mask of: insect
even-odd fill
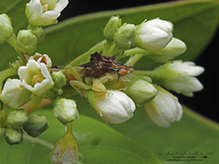
[[[126,83],[130,82],[132,77],[133,67],[124,65],[121,63],[116,61],[116,56],[110,57],[103,56],[96,52],[92,54],[89,62],[85,64],[76,67],[68,66],[65,68],[65,72],[67,79],[72,87],[81,94],[83,95],[80,89],[88,90],[92,90],[93,93],[97,95],[101,95],[105,93],[106,93],[107,89],[116,89],[123,90],[125,86],[125,82]]]

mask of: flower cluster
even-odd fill
[[[47,129],[48,129],[48,123],[46,117],[42,114],[37,114],[33,113],[36,109],[40,108],[40,104],[45,97],[55,104],[60,99],[58,96],[62,94],[60,88],[65,85],[66,81],[64,74],[61,71],[63,80],[61,81],[57,78],[59,71],[52,71],[52,62],[48,55],[37,53],[36,50],[38,44],[43,42],[45,35],[44,29],[42,27],[51,25],[57,23],[57,19],[60,15],[60,12],[68,5],[68,0],[49,0],[51,1],[43,0],[32,0],[26,4],[26,11],[25,11],[29,24],[28,28],[20,30],[17,34],[13,33],[13,27],[10,18],[5,14],[0,14],[0,42],[7,41],[15,49],[19,56],[20,59],[10,64],[10,68],[0,72],[0,80],[1,86],[0,99],[3,104],[3,110],[0,111],[0,131],[4,136],[6,141],[11,145],[21,143],[23,138],[23,131],[26,131],[31,137],[37,137]],[[72,107],[73,111],[77,111],[76,107]],[[14,75],[19,78],[10,78]]]
[[[33,137],[37,137],[45,131],[48,127],[48,123],[46,117],[42,114],[37,114],[33,112],[40,108],[42,103],[46,100],[50,102],[53,106],[53,114],[67,129],[65,136],[60,139],[55,146],[50,159],[55,163],[65,162],[70,163],[76,163],[78,159],[79,151],[78,143],[72,132],[71,122],[80,118],[77,107],[77,103],[73,100],[75,95],[79,94],[90,104],[101,118],[106,122],[117,124],[123,123],[132,118],[136,109],[136,105],[144,105],[146,112],[153,122],[159,126],[165,128],[170,127],[173,123],[178,121],[182,118],[183,112],[182,107],[176,97],[166,90],[171,90],[189,97],[193,96],[193,92],[199,91],[203,89],[202,85],[196,77],[204,72],[204,68],[200,66],[196,66],[194,62],[187,62],[179,60],[172,60],[183,53],[186,49],[185,43],[179,39],[173,37],[173,23],[157,18],[148,21],[146,20],[138,25],[123,23],[118,16],[113,16],[106,25],[103,32],[106,39],[98,45],[98,52],[96,52],[96,46],[92,47],[93,54],[86,54],[91,55],[90,62],[86,61],[81,65],[75,66],[75,62],[63,67],[53,66],[51,58],[47,55],[36,52],[37,45],[44,40],[45,33],[42,27],[57,23],[57,19],[60,15],[60,12],[68,5],[68,0],[31,0],[26,6],[26,14],[29,24],[28,28],[24,30],[20,30],[17,35],[13,34],[13,29],[9,17],[5,14],[0,15],[0,42],[7,41],[15,48],[19,55],[19,60],[11,64],[9,69],[0,72],[0,82],[3,87],[0,93],[0,99],[4,104],[3,108],[0,112],[0,132],[2,131],[7,142],[12,145],[21,143],[23,138],[23,130]],[[147,56],[160,63],[160,66],[151,70],[134,70],[134,66],[143,56]],[[126,63],[122,64],[119,59],[129,57]],[[12,75],[17,75],[16,78],[11,78]]]
[[[132,24],[121,23],[121,19],[117,16],[111,17],[104,30],[104,35],[106,39],[105,47],[103,49],[103,54],[107,56],[115,55],[118,59],[130,56],[129,60],[125,64],[129,66],[134,66],[143,56],[147,56],[160,63],[160,66],[151,70],[134,70],[132,80],[126,84],[123,90],[136,104],[145,104],[145,110],[154,123],[161,127],[169,127],[175,122],[180,120],[183,113],[182,108],[177,98],[163,88],[180,93],[186,96],[193,96],[193,92],[199,91],[203,89],[202,85],[196,77],[197,76],[204,72],[204,68],[200,66],[196,66],[194,62],[186,62],[179,60],[173,61],[174,58],[182,54],[186,49],[185,43],[179,39],[173,37],[173,23],[157,18],[148,21],[146,20],[137,26]]]

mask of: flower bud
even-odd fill
[[[79,118],[79,114],[77,108],[76,102],[74,100],[62,98],[58,100],[55,104],[55,106],[53,110],[54,115],[56,116],[61,123],[66,124],[70,122],[74,121],[74,120]]]
[[[21,129],[7,128],[4,133],[4,136],[6,141],[9,145],[20,144],[22,142],[23,138],[23,131]]]
[[[38,42],[38,44],[43,42],[45,38],[45,32],[43,28],[41,27],[37,27],[35,26],[31,28],[32,32],[36,37]]]
[[[1,14],[0,17],[0,30],[1,28],[0,33],[0,42],[2,42],[8,39],[12,36],[13,32],[13,28],[12,27],[10,18],[5,14]]]
[[[121,49],[127,49],[129,48],[134,44],[135,40],[136,29],[135,25],[131,24],[124,24],[119,28],[114,36],[114,40],[117,46]]]
[[[25,110],[23,109],[16,109],[18,110],[13,110],[8,113],[7,120],[6,120],[9,125],[12,125],[10,126],[16,129],[19,129],[23,127],[24,124],[28,121],[28,117]]]
[[[175,62],[170,62],[163,65],[155,69],[154,72],[155,72],[154,77],[152,76],[156,82],[157,82],[162,85],[166,88],[170,90],[176,91],[177,93],[181,93],[185,95],[190,97],[193,96],[193,92],[199,91],[203,89],[203,85],[200,82],[195,76],[197,76],[204,72],[204,68],[200,66],[196,66],[194,62],[190,62],[174,61]]]
[[[33,34],[31,30],[30,29],[28,30],[20,30],[17,36],[17,43],[19,47],[24,51],[22,52],[28,55],[32,55],[35,52],[37,44],[38,40],[37,42],[37,37]]]
[[[56,88],[61,89],[66,83],[66,78],[63,72],[61,71],[57,71],[59,72],[53,72],[52,75],[52,80],[54,81],[54,85],[52,85]]]
[[[163,48],[171,41],[172,37],[172,31],[173,27],[172,23],[167,21],[157,18],[152,20],[144,22],[137,27],[136,32],[136,45],[142,48],[146,49],[150,51],[155,51],[159,50]]]
[[[161,62],[167,62],[171,60],[180,55],[186,51],[186,46],[184,42],[176,38],[172,38],[172,39],[163,49],[156,51],[150,51],[152,52],[147,54],[148,56],[156,61]]]
[[[111,40],[113,40],[114,35],[117,31],[118,29],[121,25],[121,18],[120,20],[119,16],[112,16],[106,25],[104,29],[104,37],[105,35],[106,39]]]
[[[179,121],[182,117],[183,112],[182,107],[178,101],[178,99],[170,93],[158,86],[156,86],[157,90],[157,96],[150,102],[145,104],[145,108],[148,115],[155,124],[161,127],[165,128],[169,127],[175,122]]]
[[[28,122],[24,125],[23,129],[31,136],[33,137],[37,137],[43,133],[43,132],[49,128],[48,126],[48,122],[45,116],[41,114],[30,114],[29,117]]]
[[[148,82],[144,80],[137,80],[130,85],[132,86],[130,86],[126,89],[127,91],[128,96],[130,96],[134,101],[135,102],[138,104],[150,102],[156,95],[157,91],[155,87],[151,84]]]
[[[4,104],[8,105],[10,108],[15,109],[19,108],[20,107],[26,103],[30,100],[31,93],[22,86],[22,82],[20,80],[16,79],[8,79],[5,84],[3,88],[2,95],[1,93],[1,98]]]
[[[124,93],[120,91],[114,90],[108,90],[106,94],[103,96],[98,96],[94,94],[91,92],[87,92],[86,95],[88,98],[90,103],[96,111],[100,116],[102,118],[106,121],[112,123],[117,124],[122,123],[126,121],[132,117],[135,110],[135,105],[131,98],[130,98]]]

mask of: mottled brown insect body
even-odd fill
[[[106,75],[106,73],[116,73],[120,76],[121,76],[132,73],[134,69],[133,68],[132,66],[128,66],[121,64],[123,63],[116,62],[116,58],[115,56],[111,57],[101,56],[99,53],[95,52],[95,53],[91,55],[91,57],[90,62],[89,62],[85,64],[79,66],[85,68],[85,73],[87,77],[92,77],[99,78]]]

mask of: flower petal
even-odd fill
[[[40,0],[32,0],[28,3],[27,4],[26,11],[25,11],[27,16],[29,20],[29,21],[37,19],[40,15],[41,16],[43,11],[42,10],[42,6],[40,2]]]
[[[54,83],[46,66],[44,63],[39,63],[33,59],[29,59],[29,60],[26,66],[23,66],[19,67],[18,72],[18,74],[21,80],[22,80],[22,84],[25,88],[38,96],[40,96],[46,92],[47,90],[51,88]],[[36,83],[33,87],[32,80],[32,79],[34,75],[41,75],[46,79],[43,79],[40,83]]]
[[[69,3],[68,0],[59,0],[56,5],[54,9],[52,9],[56,12],[59,12],[60,13],[68,4]]]

